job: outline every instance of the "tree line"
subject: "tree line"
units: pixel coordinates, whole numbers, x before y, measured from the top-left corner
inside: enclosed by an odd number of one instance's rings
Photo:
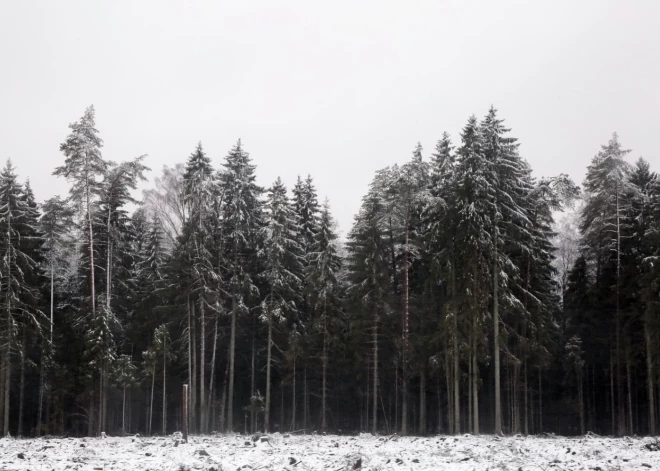
[[[538,179],[519,151],[519,143],[492,107],[483,118],[469,117],[455,145],[445,132],[427,159],[418,143],[407,162],[377,171],[345,240],[339,238],[328,200],[320,204],[312,177],[298,178],[290,193],[280,177],[266,189],[256,183],[256,168],[240,139],[216,165],[198,143],[186,161],[164,169],[138,201],[134,194],[148,172],[143,156],[119,163],[104,158],[93,106],[88,108],[59,146],[63,159],[53,174],[69,182],[69,195],[37,202],[28,181],[22,184],[9,160],[0,174],[0,434],[4,435],[166,434],[181,429],[182,384],[189,384],[190,429],[193,433],[266,431],[411,434],[466,433],[655,434],[660,394],[657,360],[660,356],[660,180],[643,158],[632,165],[616,134],[592,157],[582,189],[564,174]]]

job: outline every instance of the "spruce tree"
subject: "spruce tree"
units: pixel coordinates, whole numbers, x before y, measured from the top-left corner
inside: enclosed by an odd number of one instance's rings
[[[263,189],[256,184],[255,167],[252,163],[248,153],[244,151],[240,139],[226,157],[220,179],[220,185],[223,189],[224,195],[221,211],[222,211],[225,254],[225,274],[231,297],[231,317],[229,359],[229,374],[227,414],[227,431],[233,431],[236,334],[238,316],[249,313],[251,305],[259,295],[259,290],[254,281],[255,275],[254,264],[250,265],[250,257],[257,265],[257,271],[259,262],[254,259],[262,244],[264,221],[262,195]]]
[[[2,436],[9,434],[10,393],[12,382],[11,353],[18,350],[21,356],[21,389],[23,389],[24,379],[26,330],[30,328],[41,336],[41,319],[43,314],[38,307],[39,287],[34,285],[38,269],[38,262],[34,260],[37,239],[36,226],[38,215],[30,203],[30,199],[25,197],[24,188],[19,184],[12,162],[8,161],[0,174],[0,232],[3,236],[2,245],[0,249],[0,304],[2,324],[2,376],[0,386],[2,429]],[[22,402],[18,411],[22,419]],[[24,391],[20,391],[21,402]],[[19,418],[19,432],[21,426]]]
[[[327,382],[330,342],[330,327],[329,316],[338,309],[340,301],[338,276],[341,268],[341,260],[337,253],[336,242],[337,236],[334,231],[334,223],[330,211],[329,203],[326,199],[322,209],[318,230],[314,238],[314,243],[308,256],[309,264],[306,272],[310,285],[312,306],[316,314],[316,322],[322,335],[322,385],[321,396],[322,400],[321,413],[321,431],[327,431]],[[377,384],[377,375],[375,375],[374,384]],[[376,427],[376,421],[374,417],[374,430]],[[375,330],[373,339],[377,339]],[[376,360],[373,365],[378,365]],[[374,359],[377,360],[377,352]]]
[[[266,207],[267,211],[267,235],[265,239],[264,277],[269,291],[264,298],[262,305],[263,316],[268,328],[267,347],[265,412],[264,430],[268,433],[270,425],[271,405],[271,381],[273,330],[275,323],[280,324],[291,314],[297,310],[296,301],[300,298],[302,266],[302,248],[296,239],[297,231],[295,216],[288,200],[286,188],[279,177],[269,190]]]

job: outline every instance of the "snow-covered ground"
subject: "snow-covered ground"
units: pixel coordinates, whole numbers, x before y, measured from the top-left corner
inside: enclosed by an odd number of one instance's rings
[[[650,438],[605,438],[592,435],[582,438],[547,437],[437,436],[420,438],[416,437],[333,436],[272,434],[263,439],[236,435],[194,436],[186,443],[179,443],[176,436],[162,437],[0,439],[0,470],[29,470],[33,471],[68,470],[176,470],[232,470],[325,470],[334,471],[359,469],[368,470],[536,470],[660,470],[660,442]]]

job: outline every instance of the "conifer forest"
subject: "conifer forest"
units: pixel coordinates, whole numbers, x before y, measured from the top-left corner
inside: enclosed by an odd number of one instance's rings
[[[70,192],[37,202],[27,175],[18,175],[10,159],[3,163],[0,185],[0,436],[38,436],[165,435],[182,429],[183,385],[189,385],[190,433],[235,432],[358,433],[414,435],[440,434],[555,434],[655,435],[660,417],[660,181],[652,166],[626,147],[626,136],[606,135],[584,159],[585,179],[573,182],[566,174],[537,176],[520,150],[514,126],[493,108],[467,119],[459,136],[440,132],[434,149],[413,145],[405,164],[386,166],[402,156],[385,156],[343,237],[332,215],[332,201],[320,201],[312,174],[260,186],[248,143],[240,140],[224,155],[208,155],[200,142],[174,166],[149,170],[143,156],[117,163],[103,152],[103,129],[96,129],[94,108],[90,106],[62,135],[58,156],[50,161],[53,174],[66,183]],[[76,116],[63,117],[63,128]]]

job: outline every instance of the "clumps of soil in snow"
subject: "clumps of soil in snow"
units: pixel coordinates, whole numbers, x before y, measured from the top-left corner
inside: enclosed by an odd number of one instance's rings
[[[148,437],[132,436],[96,438],[76,438],[0,439],[0,469],[69,471],[110,470],[234,471],[239,470],[289,471],[308,470],[346,471],[359,470],[409,470],[422,471],[444,469],[463,471],[508,470],[514,471],[563,470],[631,470],[660,469],[660,441],[653,438],[626,437],[618,439],[591,434],[580,438],[568,438],[551,435],[498,437],[490,436],[435,436],[423,437],[377,436],[363,434],[359,436],[264,434],[247,435],[223,434],[190,437],[187,444],[179,433],[164,437]]]

